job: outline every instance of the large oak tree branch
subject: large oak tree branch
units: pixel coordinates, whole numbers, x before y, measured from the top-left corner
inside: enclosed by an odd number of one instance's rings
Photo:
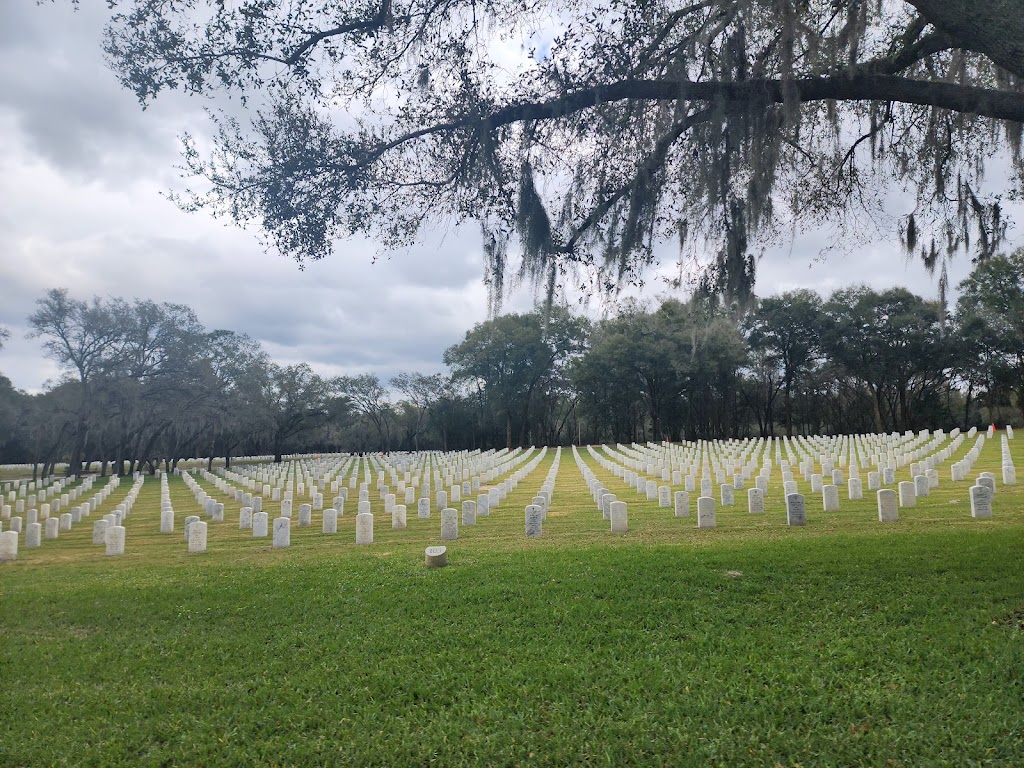
[[[984,55],[1003,68],[1024,79],[1024,0],[920,0],[908,0],[929,22],[946,33],[964,47]]]
[[[736,82],[711,81],[625,80],[576,91],[552,100],[508,105],[486,116],[475,115],[418,129],[378,145],[361,158],[356,167],[365,168],[390,150],[420,138],[461,129],[493,129],[523,122],[563,118],[599,105],[625,101],[698,101],[752,106],[784,103],[786,82],[777,79]],[[877,74],[798,79],[790,81],[800,102],[825,100],[895,102],[935,107],[992,118],[1024,123],[1024,93]]]

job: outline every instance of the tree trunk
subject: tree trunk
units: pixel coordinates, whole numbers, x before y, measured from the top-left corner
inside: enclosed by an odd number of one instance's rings
[[[792,388],[792,378],[787,376],[785,380],[784,392],[785,408],[786,433],[788,437],[793,435],[792,408],[791,390]]]
[[[1024,77],[1024,2],[1020,0],[986,0],[982,3],[975,0],[907,0],[910,4],[916,7],[922,16],[965,48],[984,54],[1000,66],[1020,77]]]
[[[880,387],[876,388],[869,385],[872,395],[872,399],[873,417],[875,422],[876,432],[881,433],[885,432],[881,409],[881,398],[882,396]]]

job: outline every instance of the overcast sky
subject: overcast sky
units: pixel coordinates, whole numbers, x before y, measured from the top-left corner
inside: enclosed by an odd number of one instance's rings
[[[181,185],[174,167],[179,158],[177,135],[186,130],[201,134],[206,128],[200,102],[172,95],[162,97],[144,113],[106,67],[99,47],[106,3],[84,0],[77,14],[66,0],[37,7],[36,0],[0,0],[0,269],[0,323],[12,332],[0,356],[0,369],[17,387],[36,391],[59,372],[42,354],[40,339],[26,339],[26,318],[46,289],[66,286],[75,297],[116,296],[188,304],[208,328],[224,328],[252,335],[280,364],[307,362],[323,374],[373,372],[386,379],[398,371],[441,371],[441,354],[488,314],[478,230],[430,233],[417,248],[375,261],[376,246],[364,241],[340,244],[333,260],[310,263],[302,271],[289,259],[264,252],[253,233],[232,228],[201,214],[184,214],[160,194]],[[908,263],[895,245],[882,242],[853,244],[831,257],[821,258],[829,238],[815,231],[768,252],[758,266],[758,295],[809,286],[823,293],[859,281],[880,288],[901,284],[929,298],[937,294],[936,282],[918,263]],[[533,295],[524,289],[506,301],[506,309],[523,312],[533,306]],[[954,285],[970,270],[965,256],[954,263],[949,276]],[[661,296],[665,287],[652,273],[645,296]],[[1020,245],[1019,230],[1013,230],[1012,245]],[[676,271],[670,263],[661,268],[665,274]]]

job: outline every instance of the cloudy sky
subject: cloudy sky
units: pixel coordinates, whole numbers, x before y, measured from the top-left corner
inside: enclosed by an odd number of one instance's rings
[[[182,185],[174,167],[179,158],[177,136],[186,129],[201,135],[206,126],[200,103],[170,94],[144,112],[104,65],[100,44],[106,3],[83,0],[81,10],[73,12],[69,0],[37,6],[35,0],[0,0],[0,253],[0,323],[12,336],[0,354],[0,369],[18,388],[38,390],[59,373],[43,356],[39,339],[26,339],[26,322],[36,300],[49,288],[66,286],[75,297],[108,296],[133,297],[191,305],[208,328],[226,328],[254,336],[279,363],[307,362],[324,374],[373,372],[385,379],[401,370],[440,371],[442,352],[487,314],[477,231],[431,232],[417,248],[378,259],[375,244],[364,241],[341,244],[332,260],[308,264],[302,271],[289,259],[264,252],[254,235],[198,214],[183,213],[160,194]],[[900,284],[928,297],[937,294],[936,282],[917,263],[908,263],[894,245],[882,241],[852,244],[839,253],[823,258],[829,239],[813,231],[767,253],[759,265],[757,293],[764,295],[797,287],[812,287],[823,293],[859,281],[881,288]],[[525,289],[506,301],[508,310],[529,310],[535,298]],[[969,260],[961,257],[950,271],[954,284],[969,271]],[[655,272],[645,295],[653,298],[665,291]],[[677,271],[670,262],[660,269],[668,275]]]

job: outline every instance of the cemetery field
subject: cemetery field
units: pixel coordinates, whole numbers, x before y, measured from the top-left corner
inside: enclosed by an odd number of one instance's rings
[[[553,449],[497,508],[447,542],[449,567],[425,569],[422,550],[441,541],[439,512],[395,531],[373,491],[374,543],[356,546],[354,506],[338,519],[338,534],[323,535],[316,510],[310,527],[292,526],[289,547],[279,549],[239,528],[239,507],[203,477],[196,481],[226,506],[224,522],[209,522],[207,551],[188,555],[179,518],[200,509],[181,477],[169,480],[169,496],[179,517],[173,534],[160,534],[160,481],[148,477],[126,522],[125,555],[107,558],[87,521],[0,566],[0,766],[43,765],[538,765],[902,766],[1024,765],[1024,490],[998,481],[991,519],[972,519],[967,490],[978,471],[1000,471],[999,440],[988,440],[965,482],[950,482],[948,463],[941,465],[941,484],[891,523],[879,523],[874,491],[825,514],[820,496],[806,488],[807,526],[787,527],[781,477],[772,477],[763,514],[751,515],[744,503],[718,508],[715,529],[697,530],[695,513],[681,518],[636,492],[581,451],[586,464],[629,506],[628,532],[612,534],[568,449],[563,449],[542,536],[526,539],[523,512],[552,468]],[[93,519],[130,493],[128,480],[113,491]],[[1009,444],[1015,463],[1023,457],[1017,441]]]

